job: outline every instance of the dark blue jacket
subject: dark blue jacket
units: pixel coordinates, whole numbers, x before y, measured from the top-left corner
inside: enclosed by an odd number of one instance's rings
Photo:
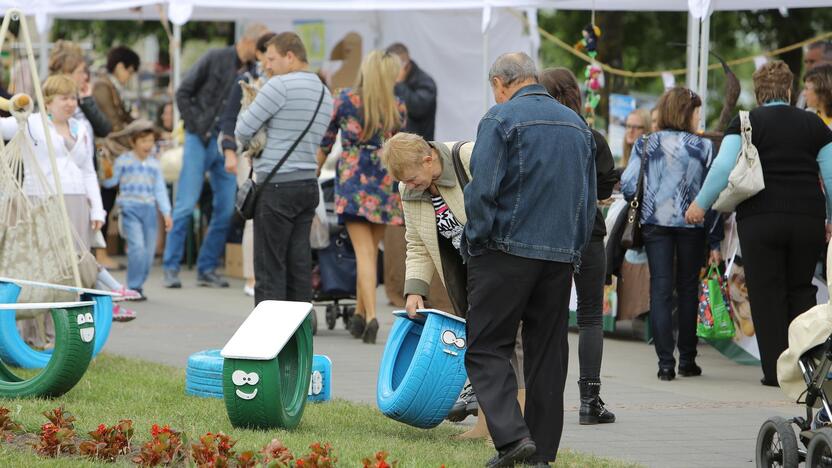
[[[482,254],[488,248],[521,257],[574,264],[579,267],[581,251],[590,238],[596,211],[595,143],[589,128],[578,115],[552,98],[541,85],[535,84],[521,88],[509,101],[492,107],[480,122],[471,160],[472,179],[465,189],[464,194],[467,222],[464,232],[463,254],[474,256]]]

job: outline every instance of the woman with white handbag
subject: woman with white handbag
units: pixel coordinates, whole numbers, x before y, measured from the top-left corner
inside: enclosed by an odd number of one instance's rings
[[[760,107],[733,119],[700,192],[685,214],[687,222],[700,222],[709,207],[726,213],[735,210],[753,320],[762,363],[762,385],[778,386],[776,367],[777,358],[788,346],[788,327],[793,319],[816,304],[816,288],[812,284],[813,274],[832,227],[832,132],[817,115],[789,106],[793,74],[783,61],[771,61],[753,74],[755,97]],[[826,189],[826,200],[819,181],[821,175]]]

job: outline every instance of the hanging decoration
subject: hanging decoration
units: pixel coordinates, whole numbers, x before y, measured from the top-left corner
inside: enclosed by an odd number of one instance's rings
[[[595,60],[598,42],[602,34],[601,30],[594,22],[587,25],[582,31],[582,39],[575,45],[575,49],[580,50],[585,50],[587,56],[591,57],[591,62],[585,67],[584,76],[585,79],[584,84],[585,89],[584,108],[585,117],[590,125],[594,124],[595,110],[600,102],[601,96],[600,92],[604,85],[604,74],[600,63]]]

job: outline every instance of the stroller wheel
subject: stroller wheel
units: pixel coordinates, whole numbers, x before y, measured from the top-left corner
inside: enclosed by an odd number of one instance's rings
[[[343,321],[345,328],[349,328],[349,321],[351,317],[355,314],[355,307],[349,306],[342,306],[342,313]]]
[[[327,326],[329,330],[333,330],[337,322],[337,313],[336,306],[331,304],[326,306],[325,318],[326,320]]]
[[[825,467],[832,467],[832,427],[823,427],[815,431],[807,448],[806,465],[807,468]]]
[[[799,456],[796,437],[790,422],[781,417],[772,417],[763,423],[758,433],[756,448],[756,467],[761,468],[775,467],[792,468],[797,468],[799,463]]]

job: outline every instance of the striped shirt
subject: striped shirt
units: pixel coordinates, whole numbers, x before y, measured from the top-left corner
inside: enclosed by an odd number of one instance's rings
[[[107,188],[119,187],[118,204],[156,204],[163,215],[170,215],[171,208],[159,162],[155,157],[149,156],[142,160],[135,156],[133,152],[127,152],[118,157],[114,165],[112,177],[103,181],[101,185]]]
[[[251,105],[239,115],[235,130],[236,137],[244,146],[264,124],[267,130],[267,140],[265,148],[260,157],[254,160],[254,171],[258,174],[269,173],[282,158],[311,120],[319,98],[323,84],[315,74],[307,71],[301,71],[273,77],[264,85]],[[330,120],[333,108],[333,100],[330,91],[325,89],[323,100],[312,125],[304,137],[280,169],[277,174],[285,174],[302,171],[314,179],[317,167],[316,156],[320,144]]]

